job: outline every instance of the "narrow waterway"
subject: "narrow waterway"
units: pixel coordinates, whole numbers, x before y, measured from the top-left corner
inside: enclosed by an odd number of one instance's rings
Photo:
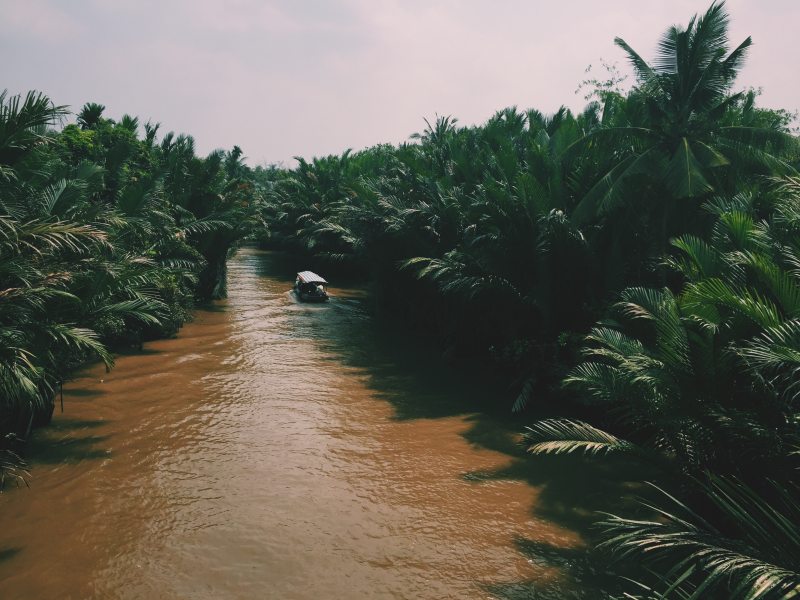
[[[586,556],[586,535],[593,510],[614,507],[622,488],[610,466],[567,458],[526,458],[513,439],[519,424],[477,409],[500,392],[443,365],[437,354],[370,319],[358,290],[332,288],[333,300],[325,305],[299,304],[288,291],[292,280],[270,254],[244,248],[230,263],[229,300],[202,312],[174,339],[148,343],[143,353],[121,356],[111,374],[97,366],[81,372],[66,386],[64,414],[57,412],[53,425],[37,432],[28,456],[32,467],[31,488],[9,489],[0,496],[0,598],[312,599],[331,598],[597,598],[596,577]]]

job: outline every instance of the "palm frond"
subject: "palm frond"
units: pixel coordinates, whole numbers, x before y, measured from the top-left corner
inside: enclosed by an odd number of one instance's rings
[[[641,560],[653,570],[661,580],[659,598],[678,598],[675,590],[683,584],[692,590],[692,598],[712,597],[716,594],[736,600],[796,597],[800,592],[800,574],[796,569],[800,555],[800,531],[796,527],[800,514],[800,507],[795,490],[790,492],[775,484],[770,487],[775,499],[769,501],[741,482],[712,476],[707,483],[698,483],[705,498],[726,522],[727,533],[674,496],[655,486],[660,498],[656,503],[641,501],[642,508],[655,515],[654,519],[634,519],[610,515],[601,523],[606,538],[600,545],[622,560]]]
[[[633,451],[633,445],[628,442],[592,426],[585,422],[568,419],[546,419],[538,422],[526,428],[523,438],[529,452],[533,454],[561,454],[580,453],[590,455],[597,455],[615,453],[627,453]]]

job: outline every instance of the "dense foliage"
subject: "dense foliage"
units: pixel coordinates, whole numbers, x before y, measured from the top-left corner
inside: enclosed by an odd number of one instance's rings
[[[449,356],[475,356],[516,377],[517,411],[534,402],[585,404],[586,420],[552,419],[534,424],[526,435],[531,452],[629,453],[652,463],[676,489],[643,503],[642,516],[607,516],[603,546],[626,561],[644,565],[628,598],[788,598],[800,595],[800,495],[796,486],[800,440],[797,381],[800,356],[800,183],[797,177],[798,143],[790,131],[791,114],[756,107],[754,92],[731,92],[750,45],[749,38],[730,51],[724,3],[716,3],[684,28],[673,26],[662,36],[652,65],[618,38],[636,73],[636,85],[626,92],[602,83],[581,115],[562,108],[554,116],[511,108],[500,111],[481,127],[459,127],[455,119],[440,116],[410,143],[303,161],[294,170],[260,170],[254,174],[268,186],[265,216],[271,227],[265,243],[306,255],[330,268],[348,268],[369,275],[381,306],[439,336]]]
[[[144,339],[173,335],[189,316],[195,297],[203,300],[224,296],[224,262],[230,248],[260,220],[260,196],[242,162],[241,150],[215,152],[203,159],[195,156],[192,138],[168,134],[156,143],[158,125],[144,124],[144,138],[138,137],[139,119],[126,115],[118,122],[103,118],[103,105],[85,104],[75,124],[56,130],[68,113],[65,107],[54,106],[45,95],[33,91],[24,96],[0,95],[0,436],[0,476],[17,474],[13,441],[26,438],[32,427],[50,420],[56,390],[73,368],[88,359],[101,358],[109,368],[113,365],[112,347],[141,344]]]
[[[502,109],[481,126],[460,127],[455,118],[438,117],[408,143],[304,161],[296,169],[247,168],[239,148],[198,158],[191,138],[168,133],[158,141],[158,126],[127,115],[117,122],[103,117],[105,106],[87,102],[73,124],[61,127],[68,112],[37,92],[0,100],[0,479],[25,477],[14,444],[51,416],[58,387],[79,363],[98,358],[113,366],[112,349],[175,333],[189,317],[194,300],[225,297],[225,260],[241,238],[259,230],[263,243],[306,256],[328,270],[349,270],[370,278],[378,307],[437,337],[449,358],[470,358],[510,377],[509,407],[521,412],[534,403],[574,417],[543,420],[528,427],[525,442],[532,453],[626,454],[652,465],[656,483],[636,515],[606,515],[599,524],[604,535],[601,544],[631,578],[628,598],[790,598],[800,596],[800,461],[800,189],[798,140],[789,130],[792,114],[757,107],[755,92],[732,92],[751,40],[730,48],[724,3],[716,3],[685,26],[666,30],[652,64],[618,38],[637,76],[633,89],[620,90],[617,78],[598,83],[584,112]]]

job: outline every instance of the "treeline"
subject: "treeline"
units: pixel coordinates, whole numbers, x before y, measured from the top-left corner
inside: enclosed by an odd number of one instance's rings
[[[39,92],[18,96],[0,95],[0,479],[21,474],[14,449],[36,426],[50,421],[57,389],[76,366],[99,357],[110,367],[113,363],[112,348],[142,344],[144,340],[173,335],[189,317],[194,302],[225,296],[225,263],[229,250],[261,220],[261,195],[237,146],[230,152],[217,151],[204,158],[196,156],[192,137],[168,133],[158,142],[158,124],[142,123],[127,114],[118,122],[103,117],[104,106],[88,102],[77,115],[77,124],[62,126],[69,111]]]
[[[305,255],[330,268],[347,268],[369,275],[382,306],[438,335],[449,355],[477,357],[516,378],[514,409],[547,402],[550,411],[585,406],[586,421],[553,418],[530,426],[526,442],[533,453],[631,454],[651,465],[654,479],[672,487],[656,491],[638,514],[610,516],[603,520],[604,547],[624,565],[636,565],[626,598],[788,598],[800,596],[800,493],[796,487],[800,456],[800,191],[798,139],[790,132],[791,113],[758,108],[754,92],[731,92],[751,42],[749,38],[731,50],[727,39],[728,16],[721,2],[683,27],[672,27],[661,37],[655,62],[647,62],[621,39],[615,40],[635,69],[636,83],[629,91],[616,90],[615,81],[598,84],[593,100],[580,115],[563,108],[549,117],[535,110],[503,109],[480,127],[459,127],[455,119],[440,116],[409,143],[299,162],[297,169],[258,172],[269,187],[265,214],[270,230],[265,243]]]

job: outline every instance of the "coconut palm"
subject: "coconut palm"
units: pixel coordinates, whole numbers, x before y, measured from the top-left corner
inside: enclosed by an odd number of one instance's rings
[[[637,176],[648,176],[665,192],[664,202],[671,203],[678,199],[702,197],[714,192],[730,191],[726,184],[740,174],[787,172],[792,170],[785,160],[786,152],[796,147],[795,139],[780,129],[726,122],[725,115],[746,100],[744,93],[729,94],[735,78],[742,66],[751,42],[749,37],[730,52],[728,42],[729,19],[723,2],[714,2],[702,16],[694,16],[685,28],[673,26],[666,31],[659,43],[657,56],[652,64],[647,62],[620,37],[614,42],[625,51],[637,75],[638,86],[624,102],[611,102],[613,117],[607,118],[604,126],[590,133],[581,143],[599,143],[614,155],[614,164],[584,198],[576,213],[576,218],[583,219],[618,206],[626,185]]]

